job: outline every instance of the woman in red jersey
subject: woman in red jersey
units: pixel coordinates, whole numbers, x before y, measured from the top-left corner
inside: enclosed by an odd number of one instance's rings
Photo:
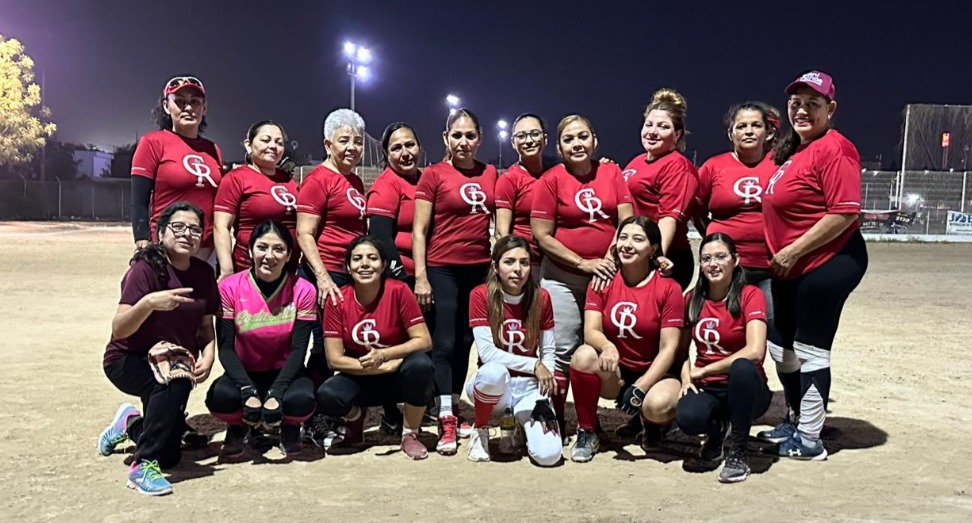
[[[583,310],[585,293],[593,277],[608,283],[614,276],[617,264],[609,252],[619,223],[632,215],[631,198],[617,164],[599,162],[594,159],[597,143],[596,135],[589,119],[579,115],[571,115],[561,119],[557,129],[557,148],[563,162],[547,171],[534,188],[534,199],[531,214],[531,230],[545,256],[541,264],[541,286],[551,295],[555,324],[558,387],[553,398],[561,430],[564,436],[564,404],[566,400],[571,354],[582,342]]]
[[[682,95],[672,89],[661,89],[655,92],[645,112],[641,138],[645,153],[634,158],[625,169],[624,174],[634,205],[635,215],[646,216],[657,222],[662,234],[662,253],[673,263],[672,276],[685,291],[694,277],[695,263],[687,237],[687,225],[692,213],[691,209],[698,185],[698,175],[694,166],[681,152],[685,145],[687,103]]]
[[[792,130],[774,149],[774,160],[780,167],[767,182],[763,195],[763,212],[767,245],[773,256],[769,265],[774,274],[772,286],[776,328],[769,336],[769,350],[777,366],[791,412],[780,426],[757,435],[763,440],[779,443],[779,456],[822,461],[828,455],[819,437],[824,423],[831,381],[830,355],[844,303],[863,277],[868,265],[866,245],[858,227],[861,204],[860,157],[854,145],[833,127],[832,119],[837,106],[833,78],[821,71],[809,71],[787,86],[787,113]]]
[[[177,76],[168,81],[163,88],[161,100],[153,111],[159,131],[149,132],[140,139],[133,156],[131,169],[132,225],[136,248],[144,248],[150,244],[150,238],[155,237],[157,221],[163,209],[178,201],[188,201],[204,211],[206,227],[196,256],[214,265],[212,223],[213,204],[221,177],[222,160],[219,147],[211,141],[200,136],[206,125],[207,97],[202,81],[193,76]]]
[[[745,480],[750,472],[745,450],[752,421],[767,412],[772,395],[766,384],[766,376],[762,365],[766,350],[766,303],[763,293],[755,286],[746,284],[739,253],[731,237],[719,232],[706,235],[700,246],[700,275],[694,289],[687,296],[686,328],[691,331],[696,349],[694,366],[687,358],[681,369],[682,396],[676,407],[677,424],[683,433],[705,435],[700,454],[702,460],[709,463],[722,461],[724,442],[731,426],[731,445],[719,478],[720,482],[731,483]]]
[[[459,420],[454,414],[465,380],[473,337],[468,324],[468,297],[470,292],[483,281],[489,265],[489,229],[494,200],[494,192],[497,175],[495,168],[475,160],[481,143],[482,133],[478,118],[469,110],[461,109],[449,116],[443,138],[447,151],[447,159],[427,167],[417,185],[412,243],[416,278],[415,293],[423,309],[435,305],[435,333],[432,352],[439,403],[440,437],[437,451],[448,456],[457,453],[457,440],[461,423],[464,436],[471,432],[471,426]]]
[[[323,383],[317,391],[317,401],[324,414],[333,417],[343,417],[346,423],[346,434],[334,443],[341,446],[355,446],[363,442],[363,427],[367,407],[399,402],[404,402],[404,424],[401,446],[404,455],[411,459],[423,459],[428,456],[426,448],[418,439],[421,421],[427,404],[432,394],[433,380],[433,365],[426,353],[431,348],[431,339],[420,308],[412,292],[405,283],[387,277],[389,264],[380,241],[372,236],[362,236],[353,240],[347,250],[346,266],[353,283],[341,289],[343,300],[326,302],[324,310],[326,352],[329,365],[338,373]]]
[[[542,119],[533,113],[524,113],[513,120],[511,141],[518,154],[518,162],[510,166],[496,182],[496,212],[494,237],[498,239],[509,234],[515,234],[528,240],[531,245],[531,255],[534,265],[531,276],[539,281],[540,252],[533,237],[530,225],[534,186],[545,170],[543,159],[543,152],[547,142],[547,136]]]
[[[598,397],[617,400],[618,408],[631,415],[640,415],[644,433],[641,445],[646,450],[652,450],[660,444],[668,425],[674,417],[680,386],[671,368],[676,359],[684,316],[684,301],[676,280],[659,276],[657,258],[661,253],[661,234],[657,225],[645,216],[626,218],[620,225],[614,249],[620,269],[603,291],[591,287],[587,293],[584,323],[584,344],[577,349],[572,358],[570,375],[578,421],[577,440],[571,450],[571,459],[576,462],[589,462],[599,449],[599,438],[596,431]]]
[[[294,237],[296,226],[296,205],[298,186],[291,174],[278,168],[278,164],[285,153],[286,135],[281,125],[269,120],[263,120],[250,126],[243,144],[246,151],[246,165],[232,170],[225,175],[217,192],[214,208],[214,233],[220,280],[233,274],[251,268],[252,262],[248,248],[252,231],[255,226],[269,220],[283,224]],[[292,249],[292,261],[297,260],[297,249]],[[235,231],[235,247],[232,245]]]

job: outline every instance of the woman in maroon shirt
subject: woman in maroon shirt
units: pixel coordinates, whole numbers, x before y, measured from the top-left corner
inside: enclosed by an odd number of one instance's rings
[[[530,241],[533,269],[530,276],[539,281],[540,252],[534,239],[530,225],[534,188],[544,171],[543,152],[547,143],[547,134],[542,119],[533,113],[524,113],[513,120],[511,142],[518,154],[518,162],[510,166],[496,182],[496,212],[494,236],[497,240],[509,234],[514,234]]]

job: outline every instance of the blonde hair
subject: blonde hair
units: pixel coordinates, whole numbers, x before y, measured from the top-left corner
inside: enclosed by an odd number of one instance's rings
[[[688,133],[685,123],[687,115],[687,102],[683,95],[671,88],[660,88],[652,95],[652,99],[644,111],[645,119],[651,111],[656,110],[664,111],[668,113],[672,121],[676,131],[681,133],[676,145],[680,150],[684,150],[685,146],[685,138]]]

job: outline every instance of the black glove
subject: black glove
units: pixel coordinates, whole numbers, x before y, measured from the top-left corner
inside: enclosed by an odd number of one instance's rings
[[[252,407],[247,405],[247,401],[251,398],[255,397],[260,400],[260,396],[254,386],[246,386],[241,388],[241,395],[243,415],[243,422],[247,425],[256,427],[260,423],[261,417],[262,405],[257,407]]]
[[[635,415],[641,413],[641,408],[646,392],[633,385],[626,388],[623,392],[623,395],[619,396],[618,406],[621,410],[630,415]]]
[[[390,272],[392,277],[400,281],[406,281],[408,275],[405,270],[403,265],[395,260],[392,260],[390,267]]]
[[[282,421],[282,399],[275,395],[275,392],[272,388],[268,393],[262,412],[262,419],[264,426],[270,429],[275,429],[279,427]],[[271,398],[276,400],[276,407],[267,409],[266,404]]]
[[[544,432],[554,432],[559,434],[559,427],[556,415],[547,399],[537,400],[533,410],[532,410],[530,420],[542,424],[544,428]]]

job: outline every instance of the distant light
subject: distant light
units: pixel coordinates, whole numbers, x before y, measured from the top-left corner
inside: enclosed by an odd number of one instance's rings
[[[508,125],[507,121],[500,119],[497,123],[497,127],[502,130],[506,129]]]
[[[346,57],[354,59],[357,47],[353,42],[348,41],[344,43],[343,50]]]
[[[502,140],[504,140],[508,138],[508,132],[505,130],[500,130],[499,133],[499,138]]]
[[[357,61],[362,64],[366,64],[370,63],[373,57],[370,49],[363,47],[359,47],[356,53]]]
[[[446,100],[447,104],[451,107],[456,107],[459,105],[460,101],[459,97],[452,94],[450,94],[446,96]]]
[[[367,81],[371,76],[371,71],[367,66],[361,65],[356,68],[356,77],[363,81]]]
[[[450,116],[452,116],[456,114],[457,110],[456,108],[450,108],[449,111]]]
[[[909,205],[914,205],[921,201],[921,195],[914,193],[910,193],[906,195],[905,203]]]

